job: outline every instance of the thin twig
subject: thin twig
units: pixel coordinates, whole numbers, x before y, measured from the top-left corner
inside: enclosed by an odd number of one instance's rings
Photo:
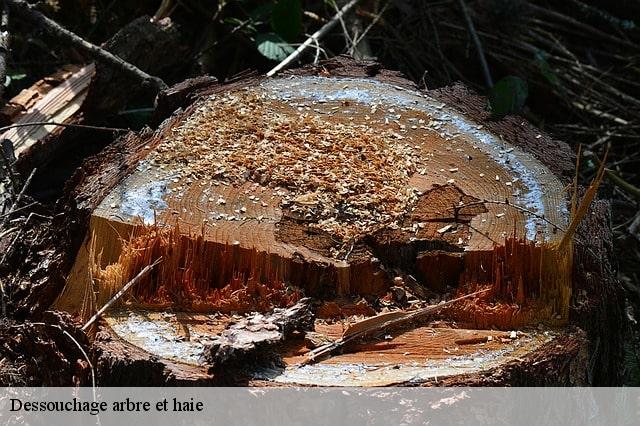
[[[30,217],[34,217],[39,218],[45,220],[53,220],[53,217],[51,216],[39,214],[40,213],[31,212],[27,217],[27,219],[22,218],[18,218],[10,220],[10,223],[15,223],[24,220],[24,224],[28,221]],[[64,213],[56,215],[57,216],[64,215]]]
[[[41,126],[48,125],[64,127],[79,128],[93,130],[107,131],[122,132],[127,132],[131,129],[97,126],[76,124],[55,122],[53,121],[42,121],[40,122],[17,123],[6,126],[0,127],[0,132],[4,132],[13,128],[17,128],[35,126]]]
[[[130,281],[119,291],[99,310],[93,315],[81,329],[85,331],[114,303],[128,291],[131,287],[137,283],[152,271],[152,269],[162,261],[162,257],[160,257],[152,264],[144,268]]]
[[[635,186],[623,179],[617,174],[613,171],[609,169],[605,169],[605,172],[608,178],[617,186],[626,192],[634,198],[640,202],[640,188]]]
[[[532,2],[527,2],[527,7],[532,10],[537,12],[545,16],[545,21],[549,21],[549,18],[555,18],[566,24],[572,25],[579,29],[584,33],[588,33],[598,38],[604,39],[612,43],[614,43],[634,49],[638,49],[637,45],[629,41],[618,38],[598,29],[577,20],[571,17],[558,12],[547,7],[538,6]]]
[[[464,17],[471,37],[473,41],[477,51],[486,85],[489,88],[493,87],[493,82],[483,49],[479,38],[472,20],[468,12],[466,4],[463,0],[458,0],[461,9]]]
[[[635,238],[640,240],[640,238],[637,231],[640,227],[640,214],[637,214],[630,224],[627,229],[630,235],[631,235]]]
[[[167,85],[158,77],[152,76],[141,70],[134,65],[107,51],[85,40],[76,34],[66,29],[53,20],[34,9],[25,0],[5,0],[18,15],[34,24],[43,26],[49,33],[62,40],[73,45],[86,53],[95,59],[100,60],[117,68],[139,80],[145,85],[152,87],[158,91],[166,89]]]
[[[480,206],[486,204],[491,204],[507,206],[519,211],[533,216],[560,230],[560,231],[565,232],[566,230],[561,226],[549,220],[543,215],[541,215],[528,209],[506,201],[492,200],[484,200],[480,201],[463,204],[458,205],[446,210],[452,210],[454,214],[462,209],[467,207]]]
[[[0,223],[0,228],[2,228],[6,222],[7,218],[14,213],[14,212],[22,198],[26,190],[30,184],[32,179],[38,169],[34,168],[27,179],[21,190],[18,194],[13,203],[9,211],[5,214],[3,219]]]
[[[334,27],[337,23],[341,21],[342,17],[352,9],[360,0],[352,0],[341,8],[333,18],[317,31],[313,34],[293,52],[275,67],[267,73],[267,77],[271,77],[286,67],[301,55],[303,51],[313,44],[316,43]]]
[[[338,20],[342,28],[346,43],[344,44],[349,45],[354,42],[353,41],[347,29],[346,24],[344,21],[343,16],[340,16]],[[337,13],[341,12],[340,11],[337,4],[335,0],[329,2],[335,9]]]
[[[32,212],[28,216],[22,225],[18,233],[9,245],[4,252],[0,261],[0,265],[4,264],[8,255],[13,249],[18,240],[22,235],[26,227],[29,223],[33,217],[38,217],[42,218],[46,220],[51,220],[52,218],[48,216],[39,215],[39,214]]]
[[[68,332],[58,325],[39,322],[32,323],[30,324],[34,325],[46,326],[58,329],[72,341],[78,348],[83,355],[90,367],[91,372],[92,382],[93,400],[96,401],[96,384],[95,373],[93,365],[88,355],[80,343]]]
[[[10,140],[5,139],[0,142],[0,157],[2,161],[0,165],[0,181],[6,177],[9,179],[11,186],[11,192],[15,192],[19,186],[19,181],[14,170],[15,155],[13,151],[13,145]],[[2,176],[2,169],[6,170],[6,176]]]
[[[612,170],[605,168],[604,170],[607,177],[617,186],[626,192],[630,195],[637,200],[640,200],[640,189],[622,178]],[[598,157],[592,152],[586,152],[585,156],[589,157],[594,160],[599,168],[603,165],[602,164]]]
[[[14,227],[7,229],[0,232],[0,239],[4,238],[5,236],[9,235],[14,232],[20,229],[19,227]]]
[[[423,318],[460,301],[473,297],[491,290],[492,289],[486,289],[468,294],[436,305],[432,305],[413,311],[402,314],[393,315],[393,313],[381,314],[382,315],[389,315],[390,318],[386,321],[378,322],[362,330],[351,333],[347,330],[342,338],[317,348],[308,353],[306,360],[301,364],[304,365],[314,362],[320,358],[335,352],[343,347],[348,343],[355,340],[392,327],[396,327],[403,324]],[[369,318],[355,324],[354,327],[367,322],[373,322],[381,316]]]
[[[211,44],[205,47],[194,56],[194,59],[197,60],[201,58],[205,54],[221,44],[223,44],[229,40],[236,32],[242,29],[252,22],[254,22],[250,19],[247,19],[235,27],[228,33],[223,37],[215,41]]]
[[[38,204],[38,202],[33,202],[26,205],[7,213],[0,215],[0,219],[7,217],[11,215],[27,209],[34,206]]]
[[[373,27],[378,23],[389,6],[392,2],[387,2],[382,9],[375,17],[372,21],[365,29],[357,38],[353,43],[349,50],[349,54],[353,55],[354,52],[357,47],[364,39]]]
[[[9,34],[8,30],[9,22],[9,12],[6,1],[2,1],[0,23],[0,100],[4,94],[4,84],[6,76],[6,58],[9,51]]]

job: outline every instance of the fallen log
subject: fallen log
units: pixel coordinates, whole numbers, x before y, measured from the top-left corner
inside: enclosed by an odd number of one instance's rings
[[[62,67],[52,74],[36,82],[29,87],[24,89],[14,97],[6,102],[0,110],[0,118],[3,126],[14,123],[20,115],[24,114],[28,111],[47,94],[56,87],[63,83],[80,70],[83,66],[70,64]]]
[[[29,125],[33,123],[52,122],[66,124],[72,124],[86,97],[89,85],[94,74],[94,65],[90,65],[83,67],[71,65],[62,68],[54,74],[39,81],[30,87],[22,91],[0,109],[0,116],[3,122],[15,127],[3,128],[0,137],[2,144],[2,152],[0,152],[0,207],[6,205],[20,188],[25,177],[34,167],[43,165],[48,159],[56,144],[44,141],[55,141],[64,127],[49,125]],[[31,168],[23,168],[19,166],[18,161],[29,163]],[[24,176],[19,174],[21,168]]]
[[[142,70],[155,75],[162,75],[180,68],[186,48],[182,43],[182,34],[169,17],[156,22],[148,16],[142,16],[127,24],[101,46],[105,50],[113,53],[127,62],[134,65]],[[103,63],[97,63],[96,79],[92,85],[87,102],[86,109],[89,116],[96,117],[119,112],[134,99],[138,104],[146,99],[151,105],[158,91],[144,87],[136,77]],[[116,86],[120,90],[112,90]],[[173,52],[169,56],[166,52]]]
[[[404,331],[315,365],[296,369],[305,339],[287,339],[281,353],[286,369],[261,376],[274,383],[329,384],[320,367],[340,378],[342,384],[396,384],[447,377],[457,384],[483,382],[480,377],[494,377],[492,384],[573,384],[613,378],[587,373],[591,364],[613,374],[618,359],[619,333],[601,337],[590,362],[585,361],[602,331],[586,315],[602,318],[613,331],[620,311],[605,248],[598,244],[609,236],[599,203],[576,232],[576,244],[561,252],[556,250],[570,225],[569,199],[564,189],[572,175],[573,154],[564,144],[552,140],[519,118],[509,117],[493,122],[483,110],[483,100],[459,87],[424,93],[396,75],[372,65],[335,60],[269,80],[251,77],[228,84],[197,84],[193,96],[179,96],[196,102],[164,121],[156,131],[129,135],[84,165],[70,183],[66,223],[59,229],[73,238],[54,253],[68,265],[66,283],[52,275],[47,288],[59,290],[53,307],[78,314],[84,311],[86,294],[95,293],[99,307],[142,269],[161,256],[164,262],[141,282],[100,325],[97,339],[99,376],[111,385],[140,368],[140,385],[172,380],[185,383],[217,380],[198,359],[235,316],[293,306],[303,295],[336,304],[351,297],[367,298],[374,307],[393,285],[396,274],[411,276],[434,293],[466,294],[486,286],[492,290],[440,312],[439,322]],[[486,341],[487,356],[479,356],[474,345],[457,345],[456,341],[487,336],[490,328],[526,329],[526,337],[513,342]],[[346,374],[354,365],[365,370],[379,362],[388,363],[375,377],[363,373],[360,381]],[[351,320],[347,318],[330,325],[315,321],[316,332],[334,334]],[[537,377],[541,360],[554,376]],[[595,303],[575,304],[585,294]],[[589,334],[570,328],[568,324],[583,326]],[[136,361],[127,361],[126,354],[136,353]],[[154,329],[154,342],[144,336]],[[556,349],[554,341],[568,349]]]
[[[67,72],[63,70],[25,90],[14,98],[10,103],[11,109],[23,110],[12,116],[12,124],[26,125],[30,123],[41,122],[72,123],[76,115],[80,110],[87,95],[91,81],[95,74],[95,68],[92,63],[73,72]],[[8,130],[0,137],[11,141],[16,159],[28,155],[32,164],[44,165],[53,150],[53,144],[45,144],[44,140],[51,140],[63,130],[61,127],[53,125],[38,125],[40,126],[16,127]],[[47,81],[55,82],[58,75],[63,81],[58,85],[49,89]],[[66,69],[76,69],[76,67],[70,67]]]
[[[17,127],[3,132],[3,139],[10,142],[17,160],[14,165],[17,177],[21,174],[23,178],[35,167],[41,171],[35,179],[37,187],[42,180],[47,182],[42,192],[35,190],[42,200],[62,192],[63,183],[78,165],[72,158],[81,158],[97,152],[122,130],[87,124],[104,122],[106,117],[119,113],[131,100],[152,102],[156,92],[147,90],[140,84],[140,80],[109,65],[100,62],[83,66],[66,65],[55,73],[35,83],[12,99],[0,111],[1,122]],[[149,72],[164,72],[175,67],[180,59],[180,55],[165,56],[166,51],[180,52],[184,49],[180,42],[181,33],[169,18],[153,23],[149,17],[142,16],[129,23],[104,44],[103,48],[124,60]],[[0,170],[0,201],[8,179],[3,178]],[[29,123],[50,123],[60,123],[60,125],[29,125]],[[74,131],[64,131],[68,127],[72,127]],[[115,85],[120,90],[112,90]]]

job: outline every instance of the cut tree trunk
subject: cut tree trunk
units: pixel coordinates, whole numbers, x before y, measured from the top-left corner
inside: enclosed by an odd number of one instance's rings
[[[428,92],[420,91],[396,74],[340,58],[271,79],[249,77],[223,85],[199,80],[179,86],[185,95],[172,94],[183,106],[152,132],[128,135],[83,166],[70,183],[64,232],[74,234],[70,244],[58,248],[59,268],[69,267],[66,282],[51,276],[48,297],[58,294],[52,307],[88,318],[143,268],[162,256],[163,262],[141,282],[101,322],[94,343],[102,384],[218,383],[344,385],[381,385],[419,383],[492,384],[581,384],[610,379],[619,359],[619,334],[596,327],[593,315],[614,329],[620,322],[617,284],[612,278],[605,245],[611,236],[605,220],[579,229],[574,242],[564,234],[571,220],[568,187],[573,171],[574,155],[565,144],[551,139],[517,116],[493,121],[483,109],[483,99],[458,86]],[[220,333],[239,328],[245,315],[293,306],[303,296],[313,297],[317,309],[314,333],[295,333],[273,348],[283,362],[276,367],[246,362],[229,377],[211,369],[205,354]],[[344,352],[314,365],[299,367],[314,338],[337,339],[353,321],[389,310],[413,310],[425,304],[470,293],[483,288],[489,291],[439,310],[437,315],[399,330],[384,331],[344,348]],[[607,211],[597,204],[589,223]]]

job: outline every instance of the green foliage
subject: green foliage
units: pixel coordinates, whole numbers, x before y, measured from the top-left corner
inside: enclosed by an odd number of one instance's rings
[[[271,26],[274,31],[283,38],[288,41],[294,41],[299,35],[302,29],[302,6],[300,0],[277,0],[273,6],[271,13]]]
[[[289,44],[277,34],[273,33],[261,33],[256,36],[256,43],[258,51],[267,58],[276,61],[281,61],[294,51],[293,47]]]
[[[302,31],[302,19],[303,13],[301,0],[275,0],[261,4],[252,10],[249,16],[252,28],[261,27],[268,23],[270,27],[271,31],[263,32],[258,29],[255,37],[255,41],[258,51],[267,58],[274,61],[280,61],[290,54],[294,49],[290,43],[296,40]]]
[[[500,117],[518,112],[524,107],[528,94],[528,87],[526,82],[522,79],[516,76],[507,76],[496,83],[492,88],[489,94],[488,107],[494,117]]]
[[[19,81],[24,79],[28,76],[27,75],[23,73],[19,73],[15,72],[17,73],[8,73],[5,77],[4,86],[7,87],[13,82],[15,81]]]

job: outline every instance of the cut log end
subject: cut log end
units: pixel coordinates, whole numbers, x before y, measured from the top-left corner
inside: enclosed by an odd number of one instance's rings
[[[508,143],[455,110],[422,93],[369,79],[300,76],[266,80],[218,89],[170,121],[137,152],[137,169],[117,184],[93,212],[87,236],[56,307],[78,313],[89,305],[99,307],[143,268],[162,256],[163,262],[133,289],[123,304],[127,309],[170,310],[203,314],[263,312],[289,307],[308,295],[328,302],[347,297],[382,298],[397,281],[395,276],[411,276],[431,294],[467,293],[486,286],[493,290],[442,311],[448,321],[460,321],[470,328],[496,327],[506,329],[539,324],[561,325],[567,321],[571,282],[571,255],[556,249],[569,223],[568,202],[563,183],[529,152]],[[534,337],[531,341],[531,350],[550,339]],[[452,333],[450,341],[465,340],[465,333]]]

